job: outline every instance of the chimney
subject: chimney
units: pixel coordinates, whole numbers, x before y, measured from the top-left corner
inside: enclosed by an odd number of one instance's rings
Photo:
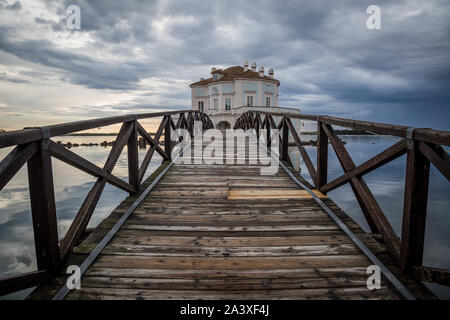
[[[264,66],[260,66],[262,67],[259,67],[259,75],[260,77],[264,77]]]
[[[201,76],[200,81],[204,81],[204,78],[202,77]]]
[[[249,65],[248,61],[245,61],[243,65],[244,69],[244,71],[250,70],[249,69]]]
[[[274,69],[272,68],[270,68],[268,73],[269,75],[269,77],[273,78],[274,76]]]
[[[251,65],[251,70],[254,72],[256,72],[256,62],[253,62]]]
[[[214,67],[211,68],[211,73],[215,72],[216,70],[216,68]]]

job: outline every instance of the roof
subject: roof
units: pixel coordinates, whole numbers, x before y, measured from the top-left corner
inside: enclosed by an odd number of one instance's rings
[[[237,78],[261,79],[272,81],[276,82],[278,86],[281,85],[279,81],[266,75],[261,77],[258,72],[255,72],[250,69],[244,72],[244,68],[240,66],[235,66],[222,70],[218,69],[210,73],[220,73],[224,75],[224,76],[217,80],[213,80],[213,78],[209,78],[204,80],[193,83],[189,86],[200,86],[207,85],[211,83],[226,81],[232,81]]]

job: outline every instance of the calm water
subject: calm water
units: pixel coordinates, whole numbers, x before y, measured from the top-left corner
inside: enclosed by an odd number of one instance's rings
[[[36,270],[36,266],[32,222],[29,200],[27,169],[25,165],[0,193],[0,277],[10,276]],[[56,159],[52,158],[59,237],[63,237],[90,189],[97,179]],[[88,227],[96,227],[121,201],[127,197],[128,193],[108,184],[105,189],[95,210]],[[71,150],[102,168],[112,147],[91,146],[72,148]],[[68,137],[54,138],[54,141],[59,141],[77,143],[99,143],[103,141],[115,141],[115,136],[107,137]],[[125,147],[112,173],[127,182],[128,176],[127,147]],[[146,174],[145,179],[158,167],[162,160],[156,152]],[[3,159],[12,148],[0,149],[0,159]],[[12,294],[9,298],[22,298],[27,292]],[[139,149],[139,162],[143,160],[146,150]]]
[[[450,183],[432,166],[430,179],[425,244],[424,265],[439,268],[450,269]],[[364,178],[396,233],[400,236],[401,232],[405,173],[406,154],[366,175]],[[346,148],[357,166],[399,141],[400,140],[391,137],[369,136],[342,136],[341,139],[347,142]],[[369,231],[368,225],[356,199],[349,185],[345,185],[329,193],[330,197],[352,218],[365,230]],[[328,182],[338,177],[344,173],[332,148],[329,144],[328,175]],[[303,177],[311,182],[306,166],[299,159],[299,153],[294,148],[290,148],[290,155],[296,169],[300,169]],[[450,299],[450,288],[434,284],[426,285],[442,298]],[[315,147],[306,147],[307,151],[315,165],[317,156]],[[315,140],[316,136],[303,136],[304,141]]]
[[[35,270],[36,267],[26,167],[26,165],[0,193],[0,277],[9,276]],[[431,172],[425,248],[424,265],[440,268],[450,268],[450,201],[450,185],[443,176],[433,168]],[[59,234],[64,235],[81,204],[96,179],[53,158],[55,189]],[[396,232],[400,235],[401,227],[403,194],[406,156],[403,156],[365,176],[366,181]],[[358,165],[395,143],[396,139],[374,136],[345,136],[341,138],[347,142],[346,146],[355,163]],[[89,227],[93,227],[100,223],[128,194],[112,186],[107,185],[90,222]],[[368,231],[367,224],[350,187],[346,185],[330,193],[330,197],[359,224]],[[93,146],[75,148],[71,150],[102,167],[112,147]],[[68,141],[75,143],[98,143],[102,141],[113,141],[116,137],[65,137],[55,140]],[[331,147],[329,147],[329,182],[343,173]],[[127,152],[125,148],[113,172],[122,179],[127,180]],[[298,151],[290,150],[291,157],[306,179],[310,179],[305,166],[299,160]],[[428,286],[442,298],[450,298],[450,288],[432,284]],[[156,153],[145,177],[149,175],[161,164],[161,159]],[[316,148],[306,147],[314,163],[316,158]],[[0,150],[1,160],[12,148]],[[20,298],[27,294],[22,292],[9,297]],[[140,150],[139,158],[141,162],[145,154],[145,150]],[[315,139],[314,136],[304,136],[305,140]]]

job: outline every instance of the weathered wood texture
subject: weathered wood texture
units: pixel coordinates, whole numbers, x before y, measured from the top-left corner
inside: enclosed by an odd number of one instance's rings
[[[203,129],[212,128],[212,122],[206,115],[192,110],[176,112],[179,116],[179,127],[175,127],[171,118],[174,112],[133,115],[90,120],[38,128],[30,128],[14,132],[0,133],[0,148],[18,144],[0,163],[0,191],[9,182],[26,162],[28,167],[29,187],[33,222],[37,264],[38,270],[46,273],[49,277],[38,277],[34,274],[22,277],[16,275],[10,279],[0,279],[0,292],[7,293],[14,292],[17,286],[11,284],[16,283],[23,287],[29,279],[29,287],[35,286],[37,280],[45,281],[50,277],[57,275],[71,253],[73,248],[86,235],[86,228],[105,187],[109,183],[128,192],[133,195],[139,192],[140,185],[155,151],[159,153],[166,161],[170,157],[166,152],[170,150],[171,130],[181,127],[193,132],[194,118],[202,121]],[[98,178],[88,194],[64,237],[59,243],[53,185],[53,175],[51,161],[52,156],[74,167]],[[114,143],[103,169],[49,139],[54,136],[96,127],[104,126],[122,122],[122,126]],[[115,165],[118,160],[126,144],[128,159],[128,183],[112,174]],[[162,116],[162,122],[154,138],[151,137],[137,120]],[[150,144],[150,149],[139,167],[138,150],[138,133]],[[167,143],[164,152],[159,146],[159,140],[164,132]],[[187,121],[184,113],[188,113]]]
[[[383,277],[381,290],[369,291],[366,286],[367,276],[366,269],[371,263],[325,212],[292,181],[282,169],[274,176],[261,176],[259,165],[229,165],[225,164],[175,164],[129,218],[81,279],[82,289],[73,291],[68,295],[67,299],[400,299],[401,297]],[[421,284],[403,275],[394,265],[386,246],[367,234],[338,208],[330,199],[316,191],[349,227],[398,275],[419,298],[433,297]],[[130,196],[79,245],[75,247],[69,263],[78,263],[89,254],[135,199]],[[49,299],[66,280],[62,275],[49,286],[41,287],[31,295],[30,299]],[[295,196],[284,198],[280,195],[291,192]],[[156,174],[146,182],[147,186]],[[253,155],[247,153],[246,160]]]
[[[260,129],[274,128],[283,129],[283,133],[280,145],[280,157],[283,161],[287,161],[285,147],[287,138],[286,129],[288,127],[315,187],[324,194],[349,183],[365,217],[372,233],[380,233],[386,243],[404,271],[414,276],[413,268],[422,266],[427,213],[428,186],[431,162],[443,176],[450,180],[450,157],[441,145],[450,146],[450,132],[439,131],[428,129],[418,129],[401,126],[323,116],[266,112],[262,111],[248,111],[236,120],[235,129],[252,129],[260,133]],[[407,153],[406,173],[401,238],[396,234],[368,186],[364,180],[363,176],[401,156]],[[364,130],[375,133],[405,138],[357,167],[332,125],[342,126],[354,129]],[[317,137],[317,164],[315,168],[298,133],[292,124],[290,119],[299,119],[316,121],[318,126]],[[327,183],[328,141],[329,141],[344,171],[343,175]],[[277,116],[281,119],[278,126],[274,123],[272,116]],[[265,117],[265,121],[255,121],[251,119]]]

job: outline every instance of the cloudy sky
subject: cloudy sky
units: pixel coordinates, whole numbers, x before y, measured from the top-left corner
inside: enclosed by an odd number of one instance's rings
[[[241,65],[245,59],[275,70],[275,77],[281,81],[279,106],[300,108],[304,113],[329,114],[346,117],[450,130],[450,1],[430,0],[276,1],[189,1],[174,1],[0,0],[0,128],[10,129],[128,113],[190,108],[190,83],[209,75],[210,68]],[[381,30],[370,30],[366,27],[367,7],[373,3],[381,7]],[[68,30],[66,8],[73,4],[81,8],[81,30]]]

